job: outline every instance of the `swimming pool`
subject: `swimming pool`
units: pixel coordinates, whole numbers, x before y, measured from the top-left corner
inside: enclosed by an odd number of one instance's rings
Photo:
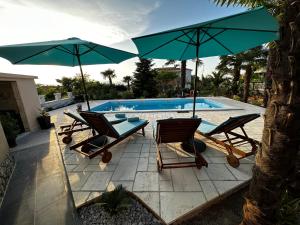
[[[193,107],[193,98],[173,98],[171,99],[147,99],[125,100],[113,100],[105,102],[97,106],[92,108],[91,111],[112,112],[138,112],[161,111],[179,111],[177,112],[184,111],[192,111]],[[203,98],[197,98],[196,103],[196,110],[222,110],[230,108],[223,104],[209,99]]]

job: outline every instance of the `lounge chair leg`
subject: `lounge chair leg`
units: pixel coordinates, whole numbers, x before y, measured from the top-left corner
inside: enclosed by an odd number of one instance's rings
[[[230,154],[226,156],[227,161],[231,167],[232,166],[234,168],[235,168],[239,167],[240,163],[238,158],[232,154]]]
[[[145,136],[145,131],[143,126],[142,131],[142,135]]]

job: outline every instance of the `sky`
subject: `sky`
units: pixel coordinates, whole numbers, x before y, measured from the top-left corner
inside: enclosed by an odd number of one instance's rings
[[[0,26],[1,30],[0,41],[0,46],[3,45],[65,39],[72,37],[76,37],[104,45],[132,52],[137,54],[137,50],[130,38],[193,24],[245,11],[245,9],[240,7],[220,7],[215,5],[212,0],[99,0],[0,0]],[[78,67],[48,66],[26,65],[13,65],[7,60],[0,58],[0,72],[14,73],[39,76],[35,83],[48,84],[57,84],[55,81],[63,76],[71,77],[80,72]],[[103,79],[101,72],[109,68],[116,70],[117,77],[113,82],[120,83],[123,77],[128,75],[132,75],[136,67],[137,58],[133,58],[119,64],[84,66],[83,71],[91,75],[91,78],[103,82],[108,82]],[[217,56],[203,59],[204,65],[200,70],[200,74],[206,75],[211,73],[215,68],[218,62]],[[164,65],[165,60],[154,60],[155,67],[160,67]],[[188,61],[188,68],[194,69],[194,62]]]

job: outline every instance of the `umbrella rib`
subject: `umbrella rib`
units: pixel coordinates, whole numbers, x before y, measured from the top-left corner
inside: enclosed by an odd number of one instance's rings
[[[96,45],[95,45],[91,48],[88,46],[84,44],[83,45],[89,49],[84,52],[78,55],[80,55],[81,56],[86,54],[92,51],[96,51],[94,49],[98,46]]]
[[[181,61],[186,51],[189,46],[190,43],[188,43],[185,48],[181,56],[180,57],[180,61]],[[190,41],[193,41],[193,39],[196,33],[195,31],[193,35],[191,39],[190,37]],[[194,43],[193,45],[195,45]]]
[[[210,38],[201,43],[201,42],[200,40],[200,44],[203,44],[211,40],[217,36],[225,32],[227,30],[225,29],[221,31],[214,35],[210,36]]]
[[[21,62],[36,56],[43,53],[48,51],[57,47],[58,45],[54,46],[53,46],[47,49],[34,54],[24,58],[15,62],[13,62],[13,64],[17,64]]]
[[[215,41],[225,49],[232,54],[234,54],[232,51],[219,41],[214,37],[210,35],[210,34],[205,31],[201,29],[204,33],[206,33],[209,37]]]
[[[177,40],[178,42],[178,39],[185,35],[185,33],[173,39],[166,42],[161,45],[160,45],[157,47],[146,53],[141,56],[141,57],[145,57],[144,56],[149,54],[153,52],[162,47],[163,47],[168,44],[172,42],[173,41]]]
[[[73,55],[74,55],[71,51],[64,47],[60,45],[58,46],[56,46],[55,49],[56,49],[63,52]],[[63,49],[58,48],[60,47]]]
[[[118,64],[119,63],[115,61],[109,57],[108,57],[105,55],[101,53],[94,49],[94,48],[98,46],[94,46],[92,50],[89,46],[83,45],[90,49],[90,51],[93,51],[107,59],[114,63]]]
[[[279,31],[273,30],[265,30],[255,29],[239,28],[222,27],[209,27],[203,26],[205,27],[200,27],[200,29],[206,28],[217,29],[221,29],[234,30],[241,31],[256,32],[265,32],[272,33],[276,33]]]
[[[185,35],[189,38],[190,42],[188,43],[193,42],[194,45],[196,45],[196,43],[193,39],[194,35],[193,37],[190,37],[188,34],[193,31],[190,31],[186,33],[184,30],[181,32],[185,33]]]

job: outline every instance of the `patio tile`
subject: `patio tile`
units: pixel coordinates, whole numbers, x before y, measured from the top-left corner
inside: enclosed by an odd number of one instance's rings
[[[163,169],[159,174],[159,180],[172,180],[171,173],[171,169]]]
[[[134,182],[133,191],[159,191],[159,186],[158,179],[159,181],[158,173],[152,172],[137,172],[136,177]]]
[[[81,189],[81,190],[96,191],[104,191],[107,187],[112,176],[113,172],[93,172],[89,177],[84,185]]]
[[[194,167],[193,170],[196,175],[198,180],[200,181],[205,180],[210,180],[210,178],[209,178],[207,173],[207,169],[206,167],[202,167],[200,170]]]
[[[148,171],[151,172],[157,172],[157,164],[155,163],[156,164],[150,163],[148,165]]]
[[[148,153],[150,152],[141,152],[140,155],[140,157],[145,157],[143,158],[147,157],[148,158],[150,154]]]
[[[159,205],[159,192],[135,192],[136,195],[144,202],[153,210],[159,215],[160,214]]]
[[[220,195],[228,191],[233,188],[234,188],[244,182],[242,181],[213,181],[214,184]]]
[[[203,192],[160,192],[160,200],[161,212],[160,214],[163,219],[168,223],[188,212],[200,205],[206,202]]]
[[[103,192],[88,192],[90,193],[86,201],[88,201],[100,196],[102,193]]]
[[[90,172],[70,172],[69,171],[68,176],[72,191],[77,191],[81,190],[82,186],[84,185],[88,178],[91,174]]]
[[[96,165],[87,165],[83,170],[83,171],[92,172],[112,172],[116,169],[117,165],[115,164],[108,163],[106,164],[102,162],[100,164]]]
[[[225,165],[226,164],[209,164],[207,169],[207,173],[211,180],[236,180],[236,179],[232,174],[227,168]]]
[[[143,143],[141,151],[143,153],[151,151],[150,150],[151,145],[148,143]]]
[[[82,192],[76,191],[71,193],[73,193],[74,203],[75,201],[75,206],[77,207],[82,204],[86,202],[87,201],[90,194],[90,192]]]
[[[127,189],[125,190],[132,191],[133,187],[133,181],[110,181],[107,188],[109,191],[114,190],[116,186],[117,187],[119,185],[121,185]]]
[[[173,182],[174,191],[200,191],[202,190],[199,183],[197,178],[195,174],[194,173],[192,168],[177,168],[171,170],[171,174]]]
[[[112,180],[117,180],[115,181],[124,180],[134,180],[136,172],[139,159],[140,158],[121,158],[121,159],[112,177]]]
[[[200,184],[201,186],[207,201],[208,201],[218,196],[219,196],[219,195],[215,187],[211,181],[200,181]]]
[[[142,144],[128,144],[125,149],[125,152],[131,152],[140,153],[142,148]]]
[[[174,191],[172,181],[168,180],[160,180],[159,183],[159,190],[162,191]]]
[[[139,161],[137,171],[147,171],[148,167],[148,158],[140,158]]]
[[[232,167],[228,164],[226,164],[227,167],[231,172],[237,179],[238,180],[247,180],[251,179],[252,175],[252,172],[253,164],[239,164],[241,165],[237,168],[234,168]]]
[[[68,172],[71,171],[76,167],[78,166],[76,165],[65,165],[66,169]]]
[[[122,158],[136,158],[140,157],[140,153],[138,152],[124,152],[122,156]]]

